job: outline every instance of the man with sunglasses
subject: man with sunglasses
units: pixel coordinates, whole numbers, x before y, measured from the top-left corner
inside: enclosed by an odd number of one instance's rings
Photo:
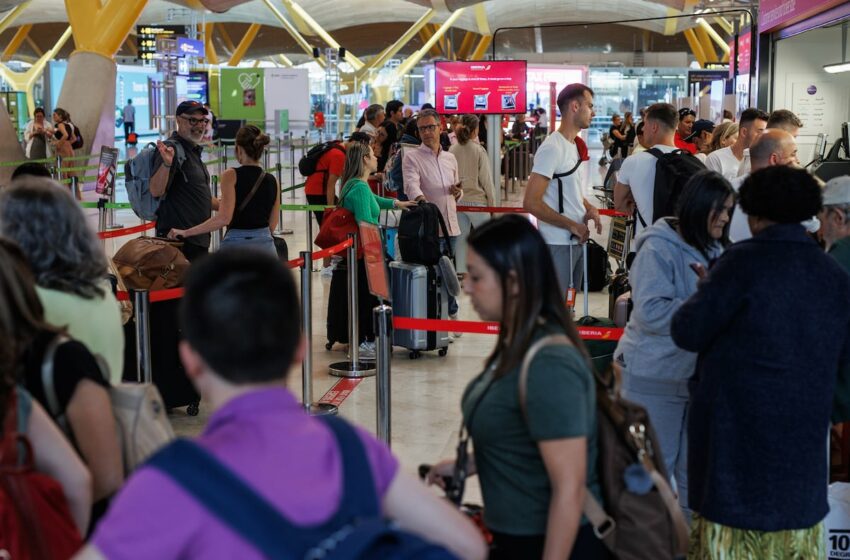
[[[201,145],[209,123],[209,111],[198,101],[183,101],[176,109],[176,131],[166,140],[157,142],[158,153],[153,162],[154,173],[151,178],[149,187],[152,195],[160,198],[156,228],[157,236],[164,237],[172,229],[188,229],[209,219],[212,210],[217,209],[218,201],[212,198],[210,192],[210,175],[202,159],[203,149]],[[208,253],[210,242],[210,233],[185,238],[182,250],[187,259],[192,261]]]

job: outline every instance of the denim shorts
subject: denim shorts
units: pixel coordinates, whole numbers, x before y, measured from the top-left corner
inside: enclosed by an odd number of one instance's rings
[[[259,250],[267,251],[272,255],[277,256],[273,238],[268,227],[255,229],[228,229],[226,236],[222,240],[220,245],[221,249],[237,247],[242,247],[255,248]]]

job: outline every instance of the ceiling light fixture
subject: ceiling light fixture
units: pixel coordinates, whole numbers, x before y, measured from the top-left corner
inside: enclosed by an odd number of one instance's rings
[[[850,71],[850,62],[848,62],[846,57],[847,37],[847,21],[842,24],[842,62],[840,63],[829,64],[823,66],[823,70],[829,73],[838,73]]]

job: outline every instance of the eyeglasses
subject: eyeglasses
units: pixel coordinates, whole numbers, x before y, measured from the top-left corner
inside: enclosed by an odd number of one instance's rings
[[[420,132],[432,132],[436,130],[437,129],[437,125],[435,124],[431,124],[433,125],[429,125],[419,126],[417,127]]]
[[[179,115],[180,117],[185,119],[186,120],[193,126],[203,124],[207,124],[211,121],[210,120],[206,118],[202,118],[200,119],[187,117],[184,115]]]

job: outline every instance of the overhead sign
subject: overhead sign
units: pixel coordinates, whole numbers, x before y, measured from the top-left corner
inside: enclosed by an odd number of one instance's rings
[[[525,114],[527,102],[526,97],[527,65],[526,61],[442,62],[435,63],[435,87],[437,112],[441,114],[460,114],[464,113],[483,114]]]
[[[730,50],[729,78],[733,78],[732,74],[735,70],[734,66],[734,62],[737,58],[737,75],[746,75],[750,73],[751,45],[751,33],[748,31],[738,35],[738,46],[736,50],[734,38],[729,44]]]
[[[759,0],[758,23],[759,33],[765,33],[781,29],[798,22],[824,12],[829,9],[841,4],[846,0]]]
[[[137,46],[139,53],[139,58],[143,60],[152,60],[157,52],[157,37],[173,37],[187,34],[187,29],[185,25],[165,25],[161,26],[143,25],[136,25],[137,39]]]
[[[700,70],[694,70],[688,71],[688,84],[706,84],[715,81],[720,81],[728,79],[728,69],[724,68],[722,69]]]
[[[203,41],[182,37],[178,37],[177,42],[177,49],[179,57],[180,56],[204,57],[204,45]]]

